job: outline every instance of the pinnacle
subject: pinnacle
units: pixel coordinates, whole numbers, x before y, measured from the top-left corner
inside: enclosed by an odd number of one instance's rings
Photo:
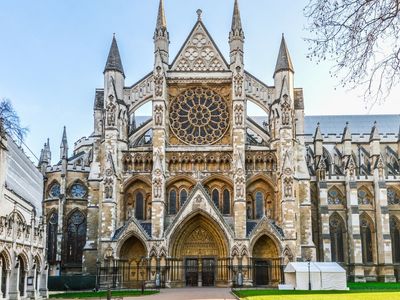
[[[380,140],[380,138],[378,130],[377,122],[375,121],[371,131],[370,137],[370,141],[375,140]]]
[[[165,14],[164,4],[164,0],[160,0],[158,12],[157,22],[156,27],[156,29],[165,29],[167,28],[167,24]]]
[[[104,72],[109,71],[116,71],[121,73],[125,77],[121,59],[117,43],[115,36],[115,34],[113,34],[112,44],[111,45],[107,61]]]
[[[317,126],[314,137],[314,141],[322,141],[323,139],[320,127],[320,123],[317,123]]]
[[[242,25],[241,20],[239,7],[238,2],[238,0],[235,0],[234,7],[234,9],[232,21],[232,25],[231,27],[232,31],[237,30],[242,30]]]
[[[282,36],[281,43],[278,57],[275,70],[275,74],[280,71],[289,71],[294,72],[294,68],[291,59],[287,46],[284,36],[283,34]]]

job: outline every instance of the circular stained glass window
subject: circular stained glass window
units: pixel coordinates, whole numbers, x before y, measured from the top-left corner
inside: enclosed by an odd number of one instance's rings
[[[81,184],[77,183],[75,183],[71,188],[71,196],[74,198],[83,198],[86,194],[86,187]]]
[[[50,197],[55,198],[59,197],[60,195],[60,186],[57,182],[55,185],[54,183],[50,189],[50,194],[49,192]]]
[[[179,140],[186,144],[199,145],[209,145],[218,142],[225,134],[229,127],[229,112],[227,102],[218,94],[210,90],[202,88],[194,88],[188,90],[171,100],[169,117],[171,130],[177,136]]]

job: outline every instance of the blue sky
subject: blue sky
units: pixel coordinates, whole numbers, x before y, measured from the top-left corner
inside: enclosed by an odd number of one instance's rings
[[[26,143],[38,156],[45,139],[49,137],[53,155],[53,164],[58,160],[62,129],[66,124],[70,148],[78,138],[90,135],[93,129],[93,102],[95,88],[103,86],[103,72],[113,32],[116,33],[126,75],[126,85],[131,85],[153,69],[153,35],[158,4],[158,0],[72,0],[64,1],[42,0],[0,1],[0,97],[10,98],[24,123],[30,130]],[[306,114],[337,114],[398,113],[400,108],[394,103],[400,89],[395,89],[385,103],[368,108],[359,96],[363,91],[347,91],[337,86],[337,81],[330,78],[329,71],[331,67],[329,62],[317,65],[306,58],[308,45],[302,39],[308,35],[303,10],[308,0],[282,0],[278,1],[256,0],[240,0],[240,6],[246,38],[245,51],[245,64],[248,71],[268,84],[273,84],[272,76],[280,43],[281,34],[284,32],[296,71],[295,86],[304,88]],[[233,0],[165,0],[168,28],[171,40],[170,55],[171,62],[197,20],[197,8],[203,9],[203,21],[224,55],[228,57],[228,37],[233,7]]]

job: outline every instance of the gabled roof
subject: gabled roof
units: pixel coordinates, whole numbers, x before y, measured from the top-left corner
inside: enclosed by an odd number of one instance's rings
[[[175,59],[172,64],[171,71],[178,71],[189,72],[187,71],[198,72],[223,71],[230,71],[226,61],[200,18],[199,18]]]

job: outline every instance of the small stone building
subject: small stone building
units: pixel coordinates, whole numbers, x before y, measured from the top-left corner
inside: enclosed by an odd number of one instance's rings
[[[45,257],[46,249],[45,225],[42,214],[43,176],[18,145],[4,131],[0,123],[0,284],[1,288],[0,299],[30,299],[47,298],[47,262]]]
[[[342,262],[352,280],[395,280],[395,263],[400,262],[398,209],[400,201],[398,115],[383,117],[305,117],[303,90],[295,86],[295,73],[286,42],[282,37],[272,84],[264,83],[244,68],[244,34],[238,4],[235,0],[229,40],[229,58],[225,59],[203,22],[201,9],[189,35],[174,59],[170,59],[168,31],[163,1],[161,0],[154,35],[154,65],[148,74],[134,84],[125,82],[125,74],[117,43],[114,36],[104,71],[104,86],[95,90],[93,111],[94,127],[91,135],[76,142],[70,155],[65,128],[63,135],[58,163],[51,165],[49,143],[45,144],[39,165],[45,177],[44,201],[48,238],[47,258],[51,275],[70,274],[98,274],[98,284],[132,287],[141,284],[177,287],[181,286],[278,285],[283,279],[283,266],[290,262],[307,260]],[[145,104],[151,106],[152,116],[140,119],[138,112]],[[251,117],[248,113],[249,104],[255,105],[265,117]],[[268,37],[259,37],[268,43]],[[273,55],[268,48],[265,53]]]

